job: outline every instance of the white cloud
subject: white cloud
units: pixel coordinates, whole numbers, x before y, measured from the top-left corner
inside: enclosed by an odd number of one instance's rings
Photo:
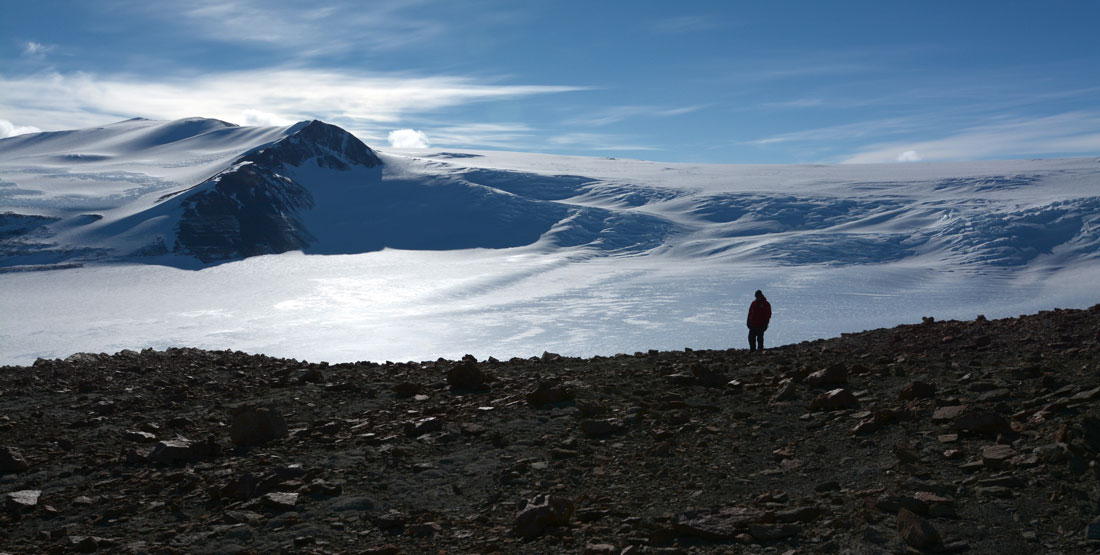
[[[917,151],[913,150],[906,150],[897,156],[897,162],[913,162],[922,160],[922,158]]]
[[[23,134],[34,133],[40,132],[41,130],[32,126],[16,126],[11,122],[4,119],[0,119],[0,138],[6,138]]]
[[[246,109],[242,113],[243,120],[242,124],[246,126],[270,126],[281,127],[290,125],[297,122],[286,119],[273,114],[253,109]]]
[[[463,76],[412,76],[405,74],[351,74],[347,72],[307,69],[265,69],[156,79],[123,75],[104,76],[86,73],[40,73],[19,77],[0,76],[0,112],[20,121],[33,121],[47,129],[63,129],[100,124],[136,116],[158,119],[173,119],[196,116],[210,117],[230,121],[272,122],[287,118],[324,120],[341,126],[365,139],[383,139],[386,131],[410,116],[473,103],[582,90],[579,86],[504,85],[482,82]]]
[[[392,131],[388,135],[388,139],[391,147],[398,148],[428,148],[430,145],[427,135],[421,131],[410,129],[401,129]]]
[[[24,46],[23,55],[32,58],[43,58],[49,51],[53,50],[54,46],[46,45],[33,41],[27,41]]]

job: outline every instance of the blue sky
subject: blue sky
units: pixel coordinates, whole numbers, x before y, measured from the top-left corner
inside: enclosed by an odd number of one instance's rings
[[[317,118],[345,127],[373,146],[428,144],[433,148],[474,148],[712,163],[844,163],[1084,156],[1100,155],[1100,2],[1094,1],[783,1],[755,2],[410,0],[366,2],[192,1],[187,2],[0,0],[0,137],[21,132],[86,127],[138,116],[160,120],[203,115],[243,124],[275,124]]]

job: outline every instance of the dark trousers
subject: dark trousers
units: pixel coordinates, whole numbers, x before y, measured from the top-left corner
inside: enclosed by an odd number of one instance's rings
[[[763,350],[763,339],[765,328],[754,328],[750,327],[748,337],[750,351],[754,351],[758,349]]]

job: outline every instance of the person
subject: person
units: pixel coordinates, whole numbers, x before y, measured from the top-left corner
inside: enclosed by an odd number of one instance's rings
[[[770,323],[771,314],[771,306],[762,292],[758,289],[755,293],[755,300],[751,303],[747,319],[747,326],[749,330],[748,340],[749,340],[750,351],[763,350],[763,336]]]

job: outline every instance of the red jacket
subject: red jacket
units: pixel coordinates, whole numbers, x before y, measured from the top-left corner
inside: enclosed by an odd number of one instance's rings
[[[771,316],[771,307],[769,302],[765,299],[757,299],[752,302],[749,310],[747,322],[748,327],[753,328],[767,328],[769,324]]]

